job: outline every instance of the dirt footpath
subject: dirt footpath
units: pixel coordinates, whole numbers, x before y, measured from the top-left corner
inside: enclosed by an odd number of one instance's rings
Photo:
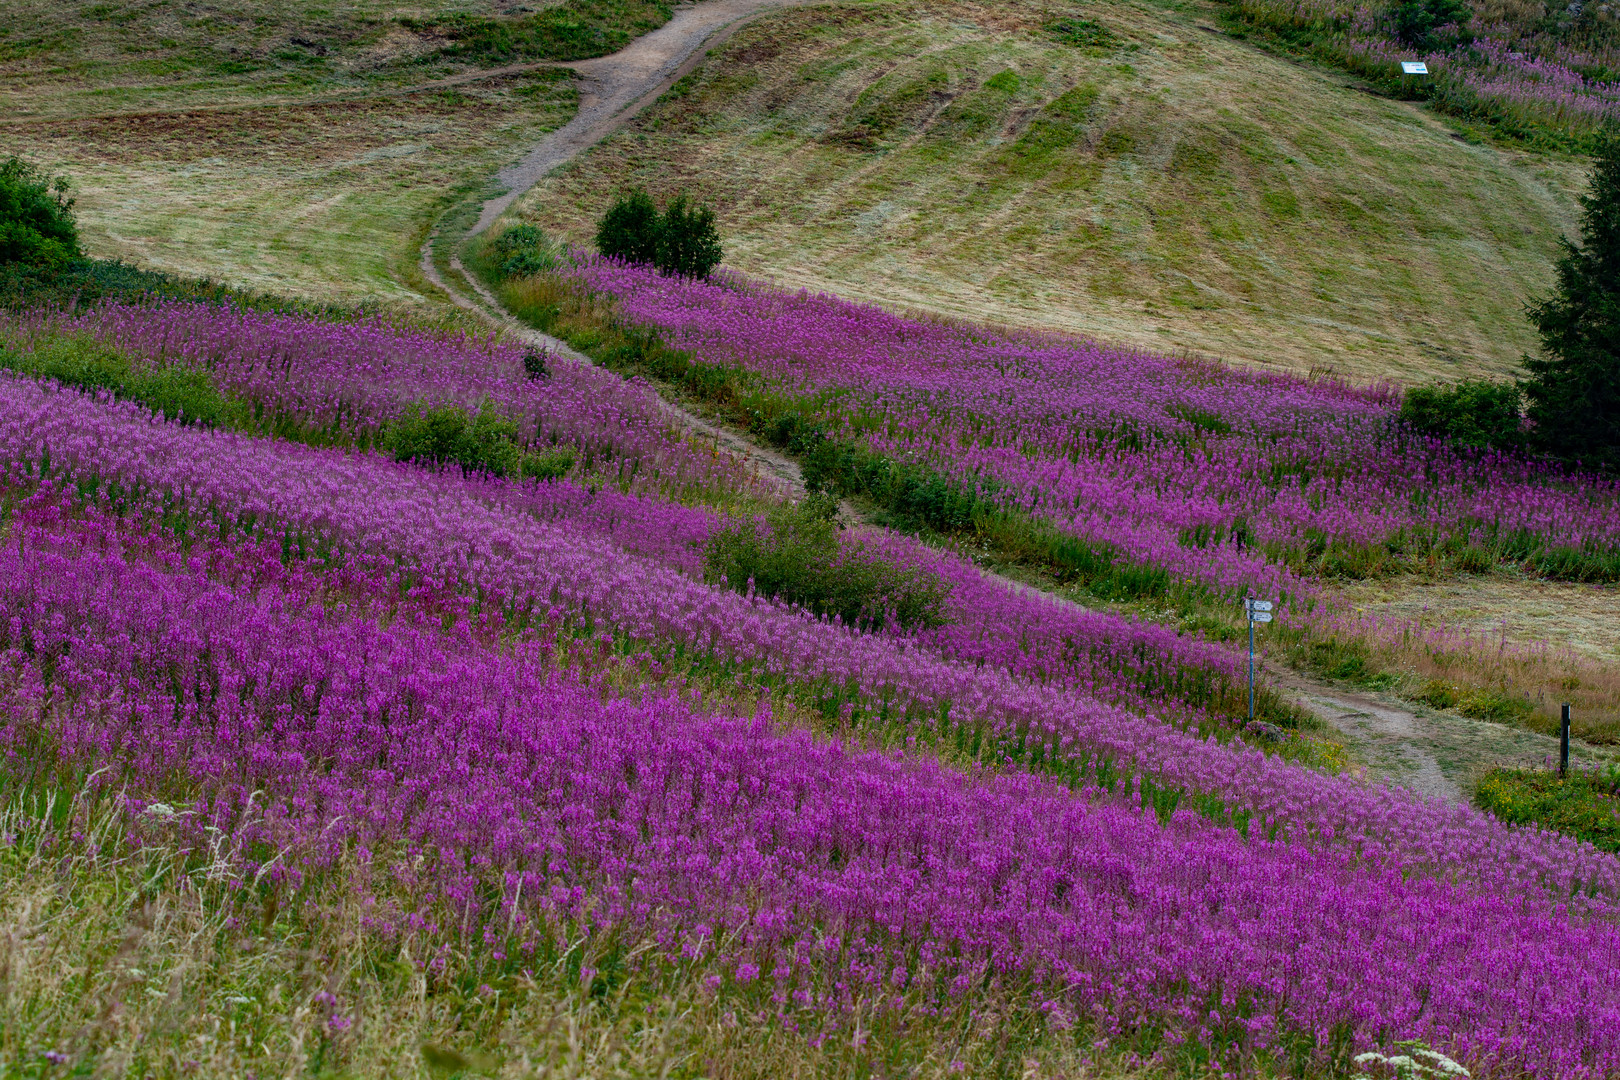
[[[520,161],[498,173],[498,183],[507,190],[487,202],[469,236],[486,230],[513,202],[554,169],[607,136],[657,98],[700,61],[707,52],[759,14],[803,3],[808,0],[705,0],[701,3],[679,6],[669,23],[635,40],[621,51],[608,56],[556,65],[573,69],[583,77],[579,110],[571,122],[547,136]]]

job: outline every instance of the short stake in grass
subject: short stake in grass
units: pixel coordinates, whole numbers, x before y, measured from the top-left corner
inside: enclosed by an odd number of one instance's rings
[[[1570,704],[1564,703],[1561,708],[1560,741],[1560,758],[1559,775],[1562,780],[1567,776],[1569,762],[1570,744]]]

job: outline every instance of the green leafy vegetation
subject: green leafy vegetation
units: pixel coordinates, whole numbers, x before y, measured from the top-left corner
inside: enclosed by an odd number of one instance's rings
[[[602,255],[636,263],[650,263],[667,276],[706,278],[720,262],[723,254],[713,209],[691,205],[684,193],[677,194],[661,214],[646,191],[637,188],[620,195],[602,216],[596,232],[596,244]]]
[[[1520,390],[1516,385],[1479,380],[1466,380],[1451,387],[1413,387],[1406,392],[1400,412],[1401,419],[1417,431],[1479,448],[1514,449],[1524,445]]]
[[[0,264],[0,309],[13,310],[91,304],[103,301],[141,303],[162,300],[180,300],[216,304],[228,304],[260,310],[307,314],[341,321],[377,311],[375,304],[344,305],[292,298],[233,286],[210,279],[148,270],[114,259],[81,259],[54,273],[22,264]]]
[[[563,476],[574,465],[574,454],[571,448],[561,448],[541,453],[525,452],[519,442],[517,425],[487,406],[470,413],[461,407],[420,405],[389,428],[383,444],[396,459],[436,467],[455,464],[467,472],[483,472],[498,476],[551,480]]]
[[[1543,727],[1532,722],[1536,714],[1535,706],[1527,699],[1498,688],[1464,686],[1442,680],[1429,680],[1415,696],[1417,700],[1437,708],[1454,710],[1473,719],[1512,723],[1522,726]]]
[[[555,247],[549,243],[541,230],[534,225],[519,225],[505,230],[490,245],[491,255],[496,260],[499,272],[504,277],[524,277],[556,268],[558,256]]]
[[[47,177],[31,164],[13,156],[0,163],[0,264],[20,264],[48,271],[59,270],[82,256],[73,212],[74,200],[68,197],[69,183],[65,176]]]
[[[660,227],[660,215],[652,199],[643,189],[637,188],[619,195],[602,217],[596,232],[596,245],[602,255],[634,263],[652,263],[656,260]]]
[[[813,495],[796,505],[774,508],[763,521],[742,521],[713,533],[705,549],[705,580],[795,604],[821,615],[838,618],[846,624],[867,627],[931,628],[947,621],[948,586],[941,580],[916,567],[902,567],[869,552],[861,542],[843,539],[836,519],[837,499],[824,495]]]
[[[660,272],[670,276],[707,278],[724,257],[712,208],[691,206],[683,192],[670,201],[662,217],[659,232],[656,265]]]
[[[1620,767],[1611,764],[1605,771],[1573,772],[1561,779],[1556,772],[1497,767],[1484,774],[1473,798],[1477,806],[1510,823],[1535,825],[1565,833],[1611,853],[1620,853]]]
[[[1465,33],[1454,32],[1448,35],[1442,32],[1445,27],[1465,27],[1473,17],[1473,10],[1465,0],[1398,0],[1389,7],[1387,15],[1394,36],[1406,45],[1423,52],[1433,52],[1456,43]]]
[[[49,380],[84,391],[109,393],[120,399],[133,401],[169,419],[211,427],[246,427],[251,413],[247,406],[220,393],[205,371],[177,367],[137,368],[125,355],[85,334],[53,336],[36,343],[32,351],[23,352],[0,346],[0,366],[22,375]]]
[[[1523,383],[1535,446],[1550,453],[1590,465],[1620,468],[1620,132],[1609,132],[1597,152],[1590,190],[1582,199],[1581,246],[1563,239],[1564,252],[1557,265],[1557,289],[1532,309],[1531,316],[1542,337],[1543,357],[1525,359],[1530,378]]]
[[[548,60],[567,61],[602,56],[619,50],[635,38],[666,23],[674,12],[667,0],[566,0],[537,12],[497,17],[460,13],[427,20],[405,19],[400,21],[410,29],[441,32],[453,41],[444,53],[452,57],[486,65],[523,60]]]

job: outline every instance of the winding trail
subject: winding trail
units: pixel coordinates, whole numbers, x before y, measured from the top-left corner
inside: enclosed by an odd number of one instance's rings
[[[804,3],[810,0],[706,0],[697,4],[680,6],[667,24],[635,40],[623,50],[607,56],[555,65],[570,68],[583,77],[579,110],[567,125],[549,134],[521,160],[497,174],[504,193],[486,202],[470,236],[482,232],[517,199],[555,168],[601,140],[647,106],[702,60],[706,53],[752,19],[764,13]]]
[[[1499,762],[1538,763],[1556,750],[1556,741],[1528,731],[1414,708],[1390,695],[1345,688],[1267,663],[1265,680],[1334,729],[1373,778],[1411,788],[1427,796],[1456,802],[1465,801],[1473,779],[1483,768]],[[568,124],[546,135],[523,158],[497,175],[503,193],[488,200],[467,236],[477,236],[546,175],[617,130],[703,60],[707,52],[757,16],[815,0],[708,0],[678,7],[671,20],[613,55],[562,64],[583,76],[579,111]],[[421,271],[458,305],[530,345],[587,365],[594,362],[565,342],[522,323],[451,253],[447,266],[460,280],[454,288],[444,281],[431,255],[436,229],[421,249]],[[798,463],[660,397],[670,423],[740,459],[765,486],[792,499],[806,491]],[[1068,599],[986,570],[1013,590],[1040,595],[1059,605],[1080,606]],[[846,503],[840,516],[849,524],[862,526],[860,516]],[[1574,758],[1591,760],[1584,747],[1577,747]]]

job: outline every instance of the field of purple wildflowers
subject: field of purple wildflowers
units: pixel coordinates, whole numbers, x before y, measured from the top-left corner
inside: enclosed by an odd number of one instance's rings
[[[1232,8],[1242,21],[1265,29],[1403,93],[1426,96],[1442,108],[1462,116],[1494,123],[1509,133],[1536,141],[1577,142],[1620,119],[1620,11],[1611,3],[1578,3],[1562,8],[1523,4],[1467,4],[1468,18],[1438,27],[1418,40],[1403,40],[1394,17],[1394,6],[1332,0],[1241,0]],[[1400,63],[1413,60],[1426,61],[1429,77],[1403,77]]]
[[[807,415],[833,439],[854,441],[896,461],[913,462],[1068,532],[1221,594],[1258,593],[1307,600],[1323,576],[1366,577],[1441,558],[1477,571],[1512,562],[1555,576],[1602,581],[1620,577],[1620,484],[1511,456],[1462,450],[1400,429],[1394,389],[1352,387],[1341,382],[1237,371],[1211,364],[1128,352],[1078,342],[907,318],[822,295],[781,291],[738,279],[704,282],[664,278],[647,269],[591,258],[568,272],[580,286],[617,297],[622,319],[655,329],[664,341],[704,364],[741,372],[765,407]]]
[[[492,342],[447,342],[375,323],[334,324],[175,305],[36,317],[11,329],[14,348],[60,333],[92,334],[145,363],[201,369],[267,421],[253,433],[166,422],[137,403],[0,373],[0,747],[10,799],[62,792],[112,809],[131,851],[166,849],[205,867],[223,938],[306,929],[335,888],[366,970],[402,970],[439,996],[479,986],[422,1037],[465,1044],[476,1000],[542,979],[598,1009],[627,1008],[631,986],[676,987],[747,1028],[801,1039],[812,1071],[878,1061],[884,1049],[1017,996],[1032,1018],[1021,1035],[1161,1075],[1352,1075],[1351,1055],[1421,1039],[1486,1077],[1601,1077],[1620,1069],[1620,863],[1586,844],[1268,754],[1209,719],[1202,702],[1240,678],[1238,656],[1219,643],[1014,590],[961,559],[900,536],[869,534],[873,552],[936,576],[949,590],[945,625],[913,632],[848,627],[771,599],[703,583],[703,543],[731,511],[691,492],[742,477],[740,467],[665,430],[648,386],[552,359],[547,378],[527,379],[520,352]],[[1312,597],[1311,536],[1371,547],[1397,535],[1478,546],[1530,531],[1587,554],[1612,551],[1613,491],[1506,459],[1464,459],[1389,434],[1389,396],[883,317],[822,298],[657,284],[593,263],[580,272],[695,356],[738,368],[877,451],[994,481],[1009,501],[1068,530],[1099,529],[1120,550],[1225,591],[1272,587]],[[636,463],[535,483],[399,463],[369,449],[377,431],[416,401],[498,408],[530,437]],[[292,989],[327,1072],[356,1066],[354,1035],[376,1021],[354,974]],[[106,1032],[9,1005],[6,1051],[20,1061],[94,1067]],[[130,979],[94,990],[89,978],[51,1016],[148,990]],[[962,1068],[1017,1076],[1025,1063],[988,1052]],[[1081,1076],[1095,1064],[1077,1055],[1052,1071]],[[241,1005],[196,1004],[221,1024]]]

